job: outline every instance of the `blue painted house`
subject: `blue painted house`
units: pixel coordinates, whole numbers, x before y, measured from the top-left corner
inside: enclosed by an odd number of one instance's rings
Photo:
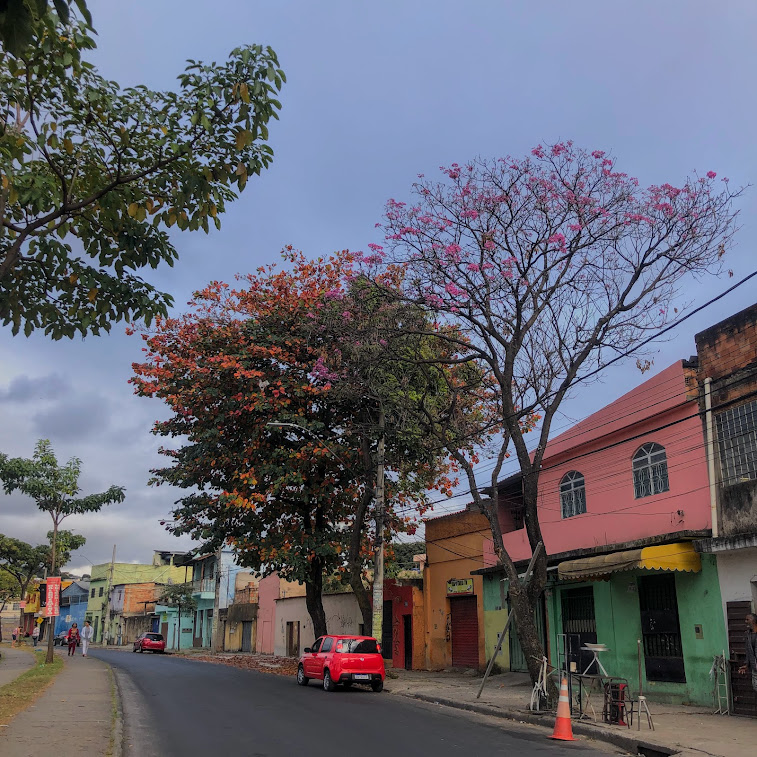
[[[67,631],[73,623],[77,623],[79,629],[83,628],[89,595],[89,581],[74,581],[60,592],[60,613],[56,619],[55,630],[56,635],[63,631]]]

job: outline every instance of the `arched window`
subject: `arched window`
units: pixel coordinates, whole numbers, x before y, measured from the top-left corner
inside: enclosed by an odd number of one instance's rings
[[[586,512],[586,505],[585,482],[583,475],[576,471],[569,471],[562,479],[560,485],[560,495],[562,518],[569,518]]]
[[[656,443],[648,443],[639,448],[634,455],[632,464],[635,498],[640,498],[661,493],[669,490],[668,469],[665,448]]]

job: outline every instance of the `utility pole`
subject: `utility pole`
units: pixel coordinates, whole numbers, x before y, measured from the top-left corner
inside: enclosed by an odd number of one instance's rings
[[[222,646],[218,637],[219,629],[220,590],[221,582],[221,570],[222,550],[223,544],[216,550],[215,590],[213,614],[211,630],[211,654],[217,654]]]
[[[109,639],[109,625],[110,595],[114,574],[114,567],[116,552],[116,545],[114,545],[112,553],[112,558],[109,570],[107,588],[105,597],[105,601],[103,604],[104,610],[102,627],[101,630],[103,640],[107,646]],[[108,633],[106,633],[106,621],[108,624]]]
[[[379,409],[379,433],[377,455],[377,473],[375,507],[375,548],[373,586],[373,606],[372,635],[381,644],[383,628],[384,570],[384,547],[385,491],[384,461],[385,451],[385,420],[383,407]]]

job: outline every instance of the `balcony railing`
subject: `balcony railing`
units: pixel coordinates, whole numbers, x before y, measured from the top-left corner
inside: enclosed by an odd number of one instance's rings
[[[197,579],[192,582],[192,592],[208,592],[215,593],[215,582],[214,578],[205,578],[203,579]]]

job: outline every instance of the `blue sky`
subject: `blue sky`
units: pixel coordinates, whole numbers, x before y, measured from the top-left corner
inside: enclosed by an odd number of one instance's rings
[[[246,42],[272,45],[287,76],[280,120],[270,130],[275,162],[226,212],[221,232],[175,234],[181,258],[176,267],[148,273],[150,280],[175,296],[178,312],[192,293],[212,279],[227,280],[276,259],[282,246],[290,243],[312,256],[380,241],[374,228],[387,198],[405,199],[418,172],[431,177],[439,166],[477,156],[522,155],[539,142],[570,138],[583,147],[613,152],[621,168],[644,183],[679,183],[694,170],[730,177],[732,186],[756,182],[757,148],[754,137],[757,6],[754,2],[557,2],[309,2],[302,0],[267,2],[110,2],[90,0],[100,47],[92,57],[103,75],[126,85],[172,88],[186,58],[222,61],[231,49]],[[127,487],[126,502],[95,516],[70,520],[89,541],[73,559],[74,567],[109,560],[113,544],[118,544],[118,560],[148,560],[153,548],[188,545],[164,533],[157,521],[169,514],[174,493],[146,487],[149,468],[159,463],[150,423],[162,412],[160,403],[133,397],[127,382],[142,345],[117,325],[110,336],[54,343],[36,335],[28,339],[0,331],[0,451],[28,457],[37,438],[50,437],[61,458],[77,455],[84,460],[84,486],[95,491],[117,482]],[[668,341],[656,347],[654,371],[693,353],[695,332],[755,302],[757,288],[747,285],[684,324]],[[610,369],[602,384],[578,391],[563,410],[572,418],[583,418],[643,380],[632,363]],[[39,543],[49,526],[28,500],[0,495],[0,531]],[[737,279],[757,267],[754,244],[757,195],[750,189],[739,202],[742,228],[727,262]],[[733,282],[727,279],[690,284],[685,298],[697,305]]]

